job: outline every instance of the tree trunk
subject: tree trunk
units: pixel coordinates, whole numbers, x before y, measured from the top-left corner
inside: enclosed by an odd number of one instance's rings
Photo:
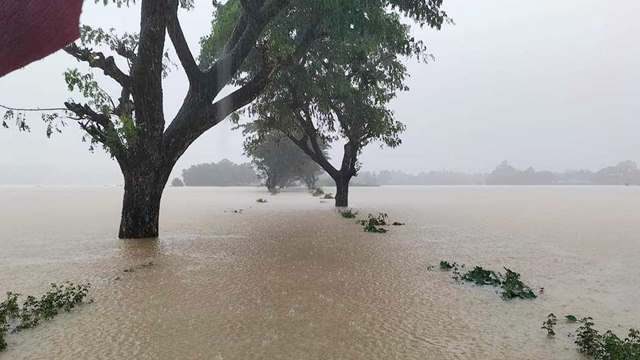
[[[348,207],[348,198],[350,177],[345,178],[341,177],[333,180],[335,180],[337,191],[336,189],[335,203],[335,207]]]
[[[125,185],[120,228],[119,233],[119,238],[124,239],[154,238],[158,236],[159,215],[161,199],[168,175],[164,177],[164,172],[156,169],[147,169],[147,171],[142,171],[124,172]]]

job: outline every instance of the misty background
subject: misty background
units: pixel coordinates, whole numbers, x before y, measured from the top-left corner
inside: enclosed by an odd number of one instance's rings
[[[367,147],[361,159],[367,171],[400,170],[410,173],[442,169],[472,173],[489,173],[504,160],[516,167],[560,172],[569,169],[599,169],[627,160],[640,161],[640,100],[640,49],[638,45],[640,2],[632,0],[598,1],[594,0],[534,1],[488,0],[483,1],[445,0],[445,8],[456,24],[445,26],[441,32],[414,27],[414,35],[427,43],[436,60],[426,65],[409,60],[411,90],[400,95],[392,104],[397,118],[408,126],[398,149],[381,149],[375,145]],[[47,140],[38,114],[31,114],[30,118],[31,134],[20,133],[14,128],[0,130],[0,184],[121,184],[122,180],[117,164],[101,150],[90,153],[78,127],[71,122],[64,133]],[[0,104],[16,107],[60,107],[69,96],[61,74],[69,67],[83,68],[70,56],[61,51],[0,79]],[[208,132],[192,145],[174,168],[174,177],[193,164],[217,161],[226,158],[238,163],[248,161],[242,154],[242,137],[239,131],[231,131],[231,122],[225,121]],[[132,32],[138,30],[138,8],[118,9],[114,6],[105,7],[86,0],[81,23]],[[197,0],[195,10],[181,13],[182,25],[195,56],[199,53],[199,38],[210,31],[211,1]],[[174,69],[164,81],[165,111],[167,124],[176,112],[187,90],[185,73]]]

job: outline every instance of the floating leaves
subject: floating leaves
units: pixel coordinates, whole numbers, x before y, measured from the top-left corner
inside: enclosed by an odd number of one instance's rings
[[[504,300],[510,300],[515,298],[526,299],[534,299],[537,297],[530,287],[524,284],[520,279],[520,274],[515,272],[510,269],[505,267],[505,274],[486,269],[480,266],[475,266],[472,270],[462,273],[461,271],[465,268],[465,264],[458,264],[454,262],[449,262],[444,260],[440,262],[440,269],[446,271],[453,271],[452,277],[459,282],[461,280],[473,283],[480,286],[492,286],[501,287],[502,291],[501,295]]]
[[[33,296],[27,296],[21,305],[19,305],[20,294],[8,292],[6,300],[0,303],[0,351],[5,350],[7,346],[5,338],[6,334],[10,332],[19,332],[23,330],[35,327],[43,321],[50,320],[56,316],[62,311],[69,312],[77,306],[83,303],[89,291],[90,284],[76,284],[69,282],[59,284],[52,283],[49,290],[43,295],[39,299]]]

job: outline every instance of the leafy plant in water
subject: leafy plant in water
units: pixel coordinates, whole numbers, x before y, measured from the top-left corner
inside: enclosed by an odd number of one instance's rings
[[[452,271],[452,277],[457,281],[463,280],[481,286],[489,285],[492,286],[500,286],[503,290],[501,295],[504,300],[509,300],[514,298],[529,299],[534,299],[536,296],[530,287],[524,284],[520,279],[520,275],[505,267],[506,275],[494,271],[485,269],[480,266],[476,266],[471,270],[464,273],[460,272],[465,268],[465,265],[443,260],[440,263],[440,270]]]
[[[455,263],[449,263],[448,261],[442,260],[439,265],[441,270],[443,270],[447,271],[453,269],[453,268],[458,265],[454,262]]]
[[[312,196],[316,197],[324,195],[324,191],[320,188],[316,188],[312,193]]]
[[[6,300],[0,303],[0,351],[6,349],[7,345],[5,337],[8,332],[17,332],[37,326],[42,320],[49,320],[58,315],[60,311],[64,311],[68,312],[85,301],[91,284],[74,284],[70,282],[66,282],[61,285],[53,283],[48,291],[38,299],[33,296],[27,296],[21,307],[18,302],[19,294],[8,292]]]
[[[533,299],[537,297],[532,290],[520,280],[520,274],[512,271],[505,267],[506,274],[503,281],[501,285],[503,290],[502,297],[505,299],[521,298],[522,299]]]
[[[495,272],[490,270],[486,270],[479,266],[476,266],[474,269],[462,275],[462,280],[463,280],[475,283],[477,285],[491,285],[498,286],[501,284],[501,280]]]
[[[365,232],[378,233],[385,233],[388,231],[380,226],[387,225],[387,221],[388,215],[385,213],[380,213],[376,216],[369,214],[367,220],[359,220],[358,222],[362,225]]]
[[[630,329],[626,338],[621,339],[609,329],[601,335],[594,327],[594,323],[592,317],[586,317],[580,320],[581,324],[576,331],[576,338],[575,342],[578,347],[578,351],[590,358],[597,360],[636,360],[640,359],[640,331],[636,329]],[[554,335],[553,327],[556,323],[555,315],[550,314],[547,320],[543,324],[542,328],[546,330],[549,335]],[[578,319],[573,315],[566,315],[565,318],[570,322],[574,322]]]
[[[577,316],[569,314],[571,315],[566,315],[565,318],[568,322],[576,322],[578,321]]]
[[[597,359],[601,358],[601,351],[603,346],[602,341],[602,337],[594,327],[594,323],[592,317],[586,317],[581,320],[582,324],[577,331],[575,343],[578,345],[578,349],[580,352],[593,357]]]
[[[363,226],[365,223],[369,223],[376,226],[382,226],[387,225],[387,221],[388,215],[385,213],[377,213],[379,214],[375,216],[371,214],[369,214],[367,219],[365,220],[361,220],[359,221]]]
[[[341,210],[340,213],[343,218],[347,218],[349,219],[354,218],[357,216],[357,212],[352,210],[353,209],[344,209],[346,210]]]
[[[543,322],[543,324],[541,328],[547,331],[548,336],[555,336],[554,326],[557,324],[557,317],[552,313],[550,313],[547,318],[548,319]]]
[[[630,329],[628,335],[625,339],[621,339],[610,330],[607,330],[604,334],[600,334],[594,327],[594,323],[592,317],[586,317],[581,320],[582,325],[577,329],[575,342],[578,346],[580,352],[597,360],[629,360],[640,359],[640,331],[636,329]]]

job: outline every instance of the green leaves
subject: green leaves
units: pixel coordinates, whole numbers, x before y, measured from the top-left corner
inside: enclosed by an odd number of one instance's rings
[[[574,315],[566,315],[565,318],[568,322],[577,322],[578,320],[576,316]]]
[[[502,295],[503,299],[509,300],[514,298],[529,299],[535,299],[536,297],[532,290],[527,286],[520,280],[520,274],[512,271],[505,267],[506,273],[501,283],[501,286],[503,290]]]
[[[387,225],[388,214],[384,213],[378,213],[378,215],[373,216],[375,215],[369,214],[366,220],[359,220],[358,223],[362,225],[365,232],[376,233],[386,233],[387,231],[386,229],[381,227]]]
[[[352,209],[347,209],[339,211],[340,215],[344,218],[351,219],[356,217],[358,213],[357,211],[353,211]]]
[[[457,281],[461,280],[474,283],[479,286],[496,286],[502,289],[501,297],[505,300],[510,300],[515,298],[526,299],[534,299],[537,297],[530,287],[524,284],[520,279],[520,274],[513,271],[505,267],[505,274],[485,269],[480,266],[475,266],[472,270],[462,273],[466,265],[442,260],[440,263],[440,270],[453,271],[452,277]]]
[[[18,301],[21,294],[9,292],[7,294],[6,300],[0,303],[0,351],[5,350],[7,346],[5,336],[9,331],[16,332],[35,327],[43,321],[50,320],[56,316],[62,311],[68,312],[84,302],[90,288],[90,284],[75,284],[70,282],[66,282],[62,284],[51,283],[49,291],[42,295],[39,299],[33,296],[27,296],[20,306]]]
[[[409,90],[405,83],[407,70],[402,61],[404,57],[414,56],[419,58],[428,57],[425,44],[411,36],[409,26],[403,23],[403,16],[439,29],[447,16],[440,9],[443,1],[391,0],[351,0],[347,1],[327,0],[293,0],[288,8],[272,21],[263,33],[256,52],[242,65],[245,75],[236,77],[236,83],[241,83],[259,71],[262,60],[259,55],[264,54],[268,63],[275,64],[279,70],[272,77],[262,96],[248,109],[247,114],[253,117],[254,130],[257,134],[277,130],[297,139],[307,137],[318,138],[325,145],[342,138],[351,145],[354,158],[347,161],[352,165],[349,171],[357,172],[359,165],[357,157],[365,146],[376,141],[393,148],[401,144],[400,135],[406,127],[396,120],[388,105],[398,92]],[[201,40],[200,67],[207,68],[217,60],[231,37],[235,24],[242,19],[243,10],[240,0],[231,0],[217,7],[211,34]],[[303,34],[313,34],[306,43]]]
[[[475,266],[474,269],[462,275],[462,280],[468,281],[480,286],[487,285],[498,286],[501,284],[501,280],[495,272],[490,270],[486,270],[479,266]]]
[[[640,359],[640,331],[636,329],[629,329],[627,337],[622,339],[610,330],[600,333],[596,328],[592,317],[584,317],[579,321],[580,325],[575,332],[575,343],[578,347],[578,351],[588,357],[595,360],[633,360]],[[555,335],[554,326],[558,323],[555,316],[552,312],[543,323],[542,329],[546,329],[549,336]],[[573,314],[564,316],[569,322],[573,323],[579,320]]]
[[[554,328],[557,323],[557,317],[552,313],[550,313],[547,318],[548,319],[543,322],[543,324],[541,328],[547,331],[548,336],[555,336],[555,332]]]

